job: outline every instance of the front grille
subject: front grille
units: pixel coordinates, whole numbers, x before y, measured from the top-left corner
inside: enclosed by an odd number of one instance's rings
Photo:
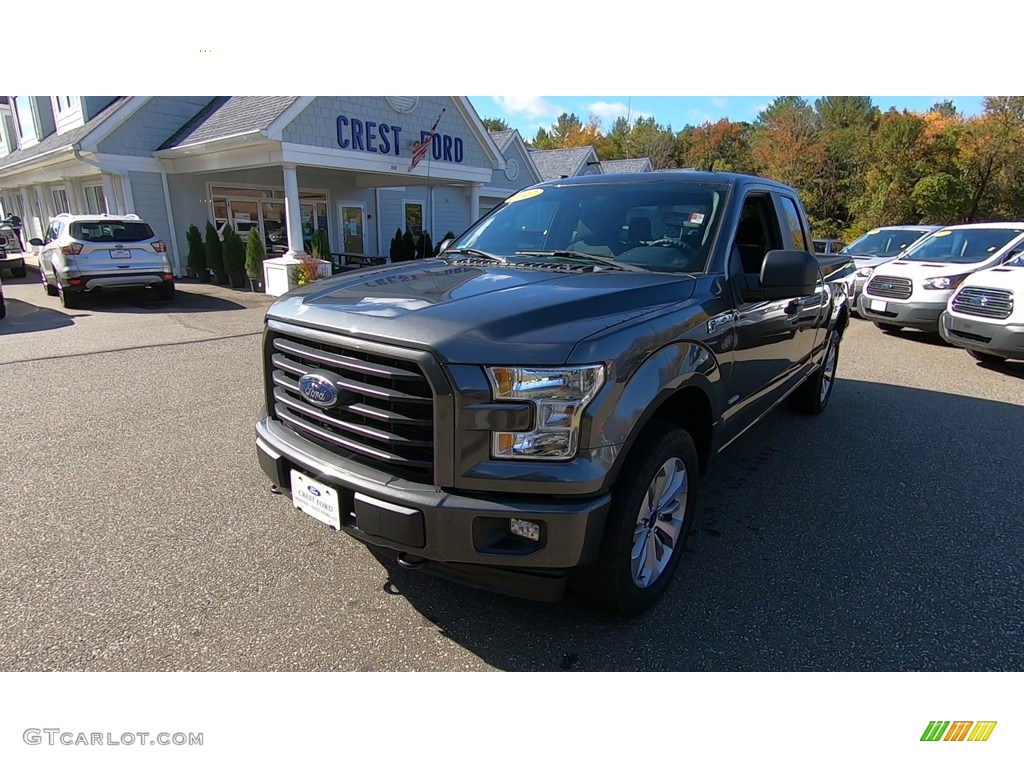
[[[958,292],[952,303],[952,309],[959,313],[997,319],[1007,319],[1013,311],[1013,292],[1005,290],[985,288],[965,287]]]
[[[912,280],[901,277],[878,276],[871,279],[866,288],[866,293],[871,295],[889,298],[902,299],[907,299],[911,296],[913,289]]]
[[[329,343],[271,330],[267,348],[273,416],[304,438],[342,457],[410,480],[429,483],[433,481],[434,429],[433,391],[419,365],[411,360],[366,352],[340,339]],[[313,371],[326,372],[349,401],[327,408],[312,405],[301,396],[298,383],[301,376]]]

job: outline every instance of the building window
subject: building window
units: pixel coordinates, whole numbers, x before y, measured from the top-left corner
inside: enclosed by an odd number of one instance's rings
[[[35,139],[36,135],[30,98],[26,96],[15,96],[13,99],[13,105],[15,114],[15,118],[20,138],[24,141]]]
[[[404,205],[404,211],[405,227],[415,238],[421,234],[423,225],[423,203],[406,202]]]
[[[93,185],[83,187],[85,196],[87,209],[88,214],[95,215],[107,213],[106,205],[102,185]]]
[[[63,188],[55,188],[51,190],[55,214],[66,213],[71,213],[66,190]]]

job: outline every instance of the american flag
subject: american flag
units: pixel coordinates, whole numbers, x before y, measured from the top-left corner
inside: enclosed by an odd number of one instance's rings
[[[432,141],[437,129],[439,123],[446,109],[442,110],[427,136],[420,142],[415,145],[412,156],[412,160],[410,165],[408,171],[412,171],[426,155],[432,146]]]

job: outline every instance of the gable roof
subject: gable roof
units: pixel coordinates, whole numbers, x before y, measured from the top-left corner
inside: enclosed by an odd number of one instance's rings
[[[498,131],[488,131],[500,150],[504,152],[509,144],[513,141],[517,131],[513,129],[514,130]]]
[[[265,130],[290,106],[300,97],[292,96],[222,96],[212,99],[210,103],[162,144],[157,151],[187,146]]]
[[[544,150],[531,150],[530,154],[544,181],[577,175],[585,162],[592,158],[597,159],[595,150],[591,146],[560,149]]]
[[[606,173],[639,173],[653,171],[653,166],[652,161],[647,157],[642,158],[625,159],[602,161],[602,167]]]
[[[5,169],[48,153],[69,149],[80,142],[89,134],[126,104],[133,97],[118,97],[83,125],[59,134],[54,132],[37,143],[25,149],[18,149],[0,160],[0,170]]]

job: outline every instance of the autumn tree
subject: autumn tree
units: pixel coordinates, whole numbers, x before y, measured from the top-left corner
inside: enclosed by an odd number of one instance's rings
[[[754,171],[750,148],[751,124],[740,122],[732,122],[725,117],[714,123],[707,122],[699,126],[688,126],[679,133],[676,139],[676,160],[679,167],[692,168],[707,171],[728,171],[745,173]]]

